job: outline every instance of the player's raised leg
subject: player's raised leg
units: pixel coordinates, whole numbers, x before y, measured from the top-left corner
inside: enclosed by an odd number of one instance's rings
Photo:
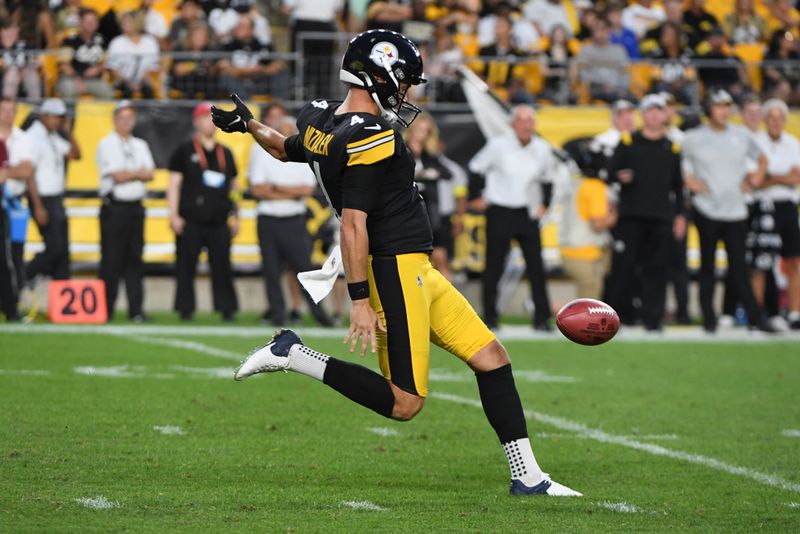
[[[317,379],[351,400],[386,417],[393,417],[395,410],[395,394],[389,381],[379,374],[365,367],[336,359],[305,346],[300,338],[292,330],[279,330],[265,346],[255,351],[246,358],[235,372],[234,376],[235,380],[243,380],[255,374],[280,371],[292,371]],[[403,399],[397,410],[399,420],[408,415],[410,408],[408,399]]]

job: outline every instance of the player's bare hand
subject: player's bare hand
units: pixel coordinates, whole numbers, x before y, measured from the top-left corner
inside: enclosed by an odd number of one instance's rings
[[[49,219],[49,215],[45,207],[41,205],[34,207],[34,219],[38,225],[42,227],[47,226]]]
[[[360,355],[365,356],[368,345],[374,354],[377,350],[376,329],[386,333],[386,328],[382,323],[379,316],[371,307],[367,298],[353,301],[350,314],[350,327],[346,336],[343,342],[350,345],[350,353],[354,352],[357,348],[360,340],[361,344]]]
[[[624,184],[628,184],[632,182],[634,177],[634,172],[630,169],[622,169],[617,172],[617,178],[620,183]]]
[[[687,176],[683,179],[688,190],[693,193],[703,193],[708,192],[708,185],[702,180],[692,177]]]
[[[238,234],[240,230],[240,222],[238,216],[234,216],[230,218],[228,225],[232,238],[235,238]]]
[[[452,230],[451,234],[454,239],[461,235],[464,231],[464,225],[463,221],[460,217],[452,223]]]
[[[679,240],[683,239],[686,234],[687,226],[687,221],[685,216],[681,215],[677,215],[674,220],[673,225],[673,234],[675,239]]]
[[[178,216],[174,216],[170,218],[170,225],[173,231],[177,235],[182,235],[185,227],[185,221],[182,217]]]

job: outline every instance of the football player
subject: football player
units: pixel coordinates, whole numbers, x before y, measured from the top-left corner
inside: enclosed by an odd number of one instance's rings
[[[388,418],[405,421],[413,418],[422,408],[427,395],[430,341],[459,357],[475,372],[484,411],[504,448],[511,469],[511,495],[581,496],[577,492],[553,481],[540,468],[532,452],[523,411],[506,351],[464,298],[431,264],[432,234],[426,208],[414,182],[415,160],[393,125],[408,126],[421,110],[405,100],[410,87],[424,83],[422,59],[415,45],[403,35],[385,30],[370,30],[353,37],[343,57],[340,79],[350,87],[344,101],[313,100],[300,111],[297,121],[299,134],[287,138],[257,121],[237,95],[230,95],[236,106],[232,111],[213,108],[213,120],[222,131],[248,133],[268,152],[281,161],[307,162],[341,222],[342,257],[352,304],[351,325],[344,342],[364,355],[368,347],[378,355],[382,376],[365,367],[340,360],[307,347],[292,330],[280,330],[265,346],[248,356],[234,374],[238,381],[261,372],[293,371],[315,378],[352,400]]]

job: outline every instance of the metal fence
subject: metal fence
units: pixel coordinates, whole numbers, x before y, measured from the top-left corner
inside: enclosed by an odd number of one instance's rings
[[[70,60],[69,51],[4,52],[1,68],[5,95],[13,93],[36,100],[41,97],[56,95],[71,99],[86,95],[101,99],[126,97],[164,99],[222,99],[232,92],[257,100],[280,99],[289,102],[300,102],[319,97],[341,98],[346,88],[338,80],[339,62],[351,34],[335,32],[301,32],[295,37],[294,52],[284,53],[240,50],[232,52],[165,52],[157,57],[131,56],[120,66],[87,83],[65,76],[59,65]],[[673,60],[642,60],[624,65],[577,65],[575,57],[562,64],[555,64],[543,56],[465,58],[457,54],[428,55],[423,48],[429,84],[417,89],[416,97],[427,104],[466,104],[456,71],[464,63],[484,78],[493,90],[509,102],[549,101],[561,105],[594,103],[620,96],[636,99],[651,91],[671,91],[682,104],[695,105],[702,98],[705,80],[725,71],[738,92],[765,92],[776,84],[763,74],[773,68],[793,87],[800,85],[800,61],[756,60],[745,61],[740,59],[710,60],[681,58]],[[583,78],[589,68],[618,69],[615,91],[597,92],[596,83]]]

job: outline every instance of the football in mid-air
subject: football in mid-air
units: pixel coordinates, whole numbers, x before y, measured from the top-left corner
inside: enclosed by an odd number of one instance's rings
[[[620,320],[618,315],[612,307],[602,301],[586,298],[579,298],[564,305],[558,313],[556,319],[556,323],[559,329],[567,338],[576,343],[584,345],[598,345],[613,339],[620,327]]]

